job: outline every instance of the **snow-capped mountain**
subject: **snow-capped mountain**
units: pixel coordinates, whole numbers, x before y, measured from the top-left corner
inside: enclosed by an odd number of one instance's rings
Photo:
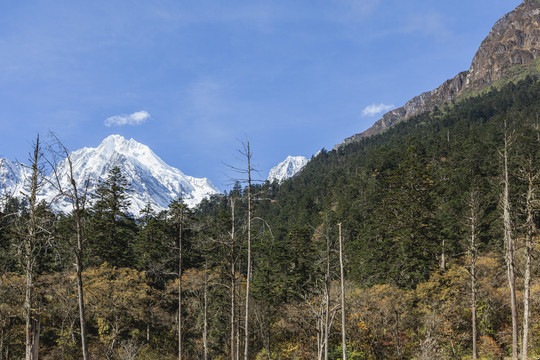
[[[167,209],[170,202],[181,195],[185,203],[191,207],[196,206],[206,196],[219,193],[218,189],[206,178],[195,178],[184,174],[179,170],[167,164],[162,160],[147,146],[132,139],[128,140],[119,135],[110,135],[96,148],[84,148],[70,153],[70,158],[73,165],[74,178],[81,188],[88,179],[89,183],[89,193],[93,192],[101,180],[105,180],[110,170],[115,167],[119,168],[122,174],[131,185],[130,200],[131,204],[129,210],[134,216],[138,216],[140,212],[149,202],[156,211]],[[41,191],[40,198],[52,203],[54,209],[66,212],[71,211],[71,206],[68,202],[57,197],[58,192],[50,183]],[[68,163],[66,159],[57,166],[57,173],[61,174],[60,182],[64,188],[69,188]],[[16,183],[23,183],[22,178],[16,175],[16,171],[7,166],[5,171],[10,171]]]
[[[289,178],[293,176],[297,173],[306,165],[309,160],[303,156],[288,156],[285,160],[274,167],[270,170],[269,175],[267,179],[270,182],[276,181],[280,183]]]
[[[17,162],[12,162],[7,159],[0,159],[0,196],[9,195],[19,195],[23,189],[24,180],[28,177],[30,173],[30,169],[21,164]]]

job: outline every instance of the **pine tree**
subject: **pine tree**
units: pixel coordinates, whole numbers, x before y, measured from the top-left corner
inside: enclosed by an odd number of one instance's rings
[[[122,174],[118,167],[113,167],[109,172],[106,180],[99,183],[94,195],[95,201],[91,222],[93,242],[94,262],[108,262],[111,266],[128,267],[133,265],[132,254],[132,243],[136,233],[136,224],[127,211],[130,204],[129,195],[129,190],[130,184]]]

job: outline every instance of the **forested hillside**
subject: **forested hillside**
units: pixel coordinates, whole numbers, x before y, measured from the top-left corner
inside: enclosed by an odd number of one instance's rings
[[[233,191],[204,201],[192,211],[179,199],[158,215],[149,206],[135,219],[126,212],[130,199],[129,187],[118,168],[112,169],[107,180],[100,183],[93,200],[86,197],[83,184],[72,181],[70,189],[59,189],[58,196],[71,201],[71,214],[56,214],[36,199],[50,152],[37,140],[32,151],[32,176],[25,185],[25,201],[4,197],[0,217],[0,359],[20,358],[31,351],[43,359],[343,359],[342,313],[345,319],[347,359],[460,359],[464,358],[503,359],[524,343],[531,357],[540,355],[540,287],[538,257],[540,134],[540,81],[529,77],[523,81],[414,116],[380,134],[316,155],[296,176],[282,183],[250,183],[257,145],[248,143],[241,149],[247,164],[238,166],[238,182]],[[343,243],[344,285],[341,292],[340,239]],[[511,296],[509,274],[514,274],[515,302]]]

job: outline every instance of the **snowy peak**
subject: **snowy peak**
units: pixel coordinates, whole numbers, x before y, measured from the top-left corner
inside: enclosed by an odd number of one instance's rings
[[[181,196],[189,207],[194,207],[206,196],[219,193],[218,189],[206,178],[201,179],[187,176],[177,169],[167,164],[161,159],[147,146],[132,139],[128,140],[119,135],[110,135],[96,148],[84,148],[72,153],[71,158],[74,165],[76,179],[80,184],[89,179],[94,191],[99,181],[106,179],[110,170],[115,167],[120,168],[122,174],[131,185],[132,194],[130,212],[136,216],[149,202],[156,211],[167,209],[170,202]]]
[[[0,196],[9,195],[16,195],[20,194],[23,189],[24,181],[29,175],[30,170],[23,165],[17,162],[12,162],[7,159],[0,158]]]
[[[269,175],[267,179],[270,182],[276,181],[280,183],[289,178],[293,176],[297,173],[307,164],[308,160],[305,156],[288,156],[285,160],[270,170]]]
[[[110,135],[102,141],[96,150],[96,153],[103,158],[112,158],[113,156],[122,155],[131,160],[135,160],[147,166],[155,168],[158,167],[166,167],[172,169],[172,168],[164,162],[147,146],[138,142],[133,139],[128,140],[119,135]]]
[[[139,216],[141,210],[149,203],[156,212],[167,209],[170,203],[181,196],[188,206],[193,207],[200,203],[207,196],[220,193],[218,189],[206,178],[195,178],[184,174],[179,170],[167,164],[161,159],[147,146],[132,139],[128,140],[119,135],[110,135],[102,141],[97,148],[83,148],[70,153],[70,158],[73,168],[73,176],[80,188],[88,181],[90,195],[96,190],[99,183],[107,178],[111,169],[118,167],[123,175],[130,184],[130,207],[128,211],[135,216]],[[29,170],[22,165],[5,160],[0,170],[0,194],[11,194],[18,195],[23,186]],[[58,198],[58,192],[53,185],[55,181],[51,176],[48,183],[40,194],[40,198],[50,202],[55,210],[66,212],[71,212],[71,205],[66,199]],[[60,183],[64,189],[70,188],[68,159],[65,159],[57,165],[56,173],[60,175]]]

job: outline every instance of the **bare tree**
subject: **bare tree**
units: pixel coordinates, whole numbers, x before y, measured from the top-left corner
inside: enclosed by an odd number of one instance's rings
[[[330,233],[330,227],[328,217],[325,218],[325,233],[315,229],[316,234],[323,237],[326,241],[325,262],[325,271],[323,289],[322,289],[324,301],[324,318],[321,319],[321,340],[320,345],[323,351],[319,351],[319,360],[323,359],[328,360],[329,340],[331,324],[333,321],[335,314],[334,309],[330,309],[331,281],[331,259],[332,247]]]
[[[203,359],[208,360],[208,269],[205,261],[204,270],[204,278],[203,301]]]
[[[346,317],[345,300],[344,277],[343,252],[342,226],[340,222],[338,225],[339,231],[339,256],[340,260],[341,294],[341,298],[342,332],[342,359],[347,360],[347,356],[346,333],[346,328],[345,323]]]
[[[522,360],[528,360],[528,355],[530,304],[530,297],[532,261],[534,244],[533,240],[536,233],[536,226],[534,220],[534,216],[536,197],[536,182],[540,174],[534,172],[533,163],[532,159],[529,159],[528,168],[525,172],[525,176],[528,184],[525,202],[526,213],[525,232],[526,262],[525,266],[524,279],[523,309],[524,313],[523,318],[523,329],[522,352]]]
[[[472,353],[472,359],[476,360],[478,356],[477,347],[477,273],[476,269],[477,249],[477,241],[480,212],[480,202],[478,198],[478,194],[476,190],[472,190],[468,195],[467,200],[467,204],[469,208],[469,213],[467,217],[467,224],[470,229],[469,258],[470,258],[469,272],[471,284],[471,306],[472,328],[472,342],[473,346]]]
[[[515,281],[515,243],[512,234],[511,209],[509,191],[508,154],[510,143],[510,137],[508,133],[507,124],[505,119],[504,124],[504,147],[501,155],[503,158],[503,190],[502,199],[503,217],[504,233],[505,257],[507,268],[507,275],[509,284],[511,307],[512,329],[512,360],[518,360],[518,320]]]
[[[248,207],[247,226],[247,265],[246,284],[245,303],[244,326],[244,360],[249,360],[249,325],[250,303],[250,292],[252,273],[252,253],[251,249],[252,243],[252,206],[252,173],[256,171],[252,164],[252,159],[253,155],[251,151],[249,139],[242,143],[242,149],[238,151],[241,155],[243,160],[246,164],[246,168],[242,168],[230,166],[234,171],[247,177],[247,178],[242,179],[242,182],[247,183],[247,203]]]
[[[231,323],[230,346],[230,352],[231,360],[235,360],[235,339],[236,307],[236,269],[235,238],[235,200],[232,196],[230,199],[231,213],[231,221],[230,244],[230,260],[231,290]]]
[[[25,189],[28,193],[23,194],[28,198],[28,219],[24,225],[23,236],[24,263],[25,275],[25,296],[23,308],[25,317],[26,338],[25,341],[25,360],[37,360],[39,352],[40,317],[34,313],[34,300],[35,275],[37,258],[40,248],[40,238],[46,230],[40,210],[37,197],[44,184],[43,165],[43,153],[38,134],[33,147],[33,152],[30,158],[30,167],[31,171],[30,176],[29,183]]]
[[[88,360],[87,329],[85,311],[84,289],[82,276],[83,268],[84,244],[84,222],[83,218],[87,201],[88,188],[90,179],[84,180],[82,184],[78,183],[74,171],[70,152],[55,135],[50,133],[54,141],[50,148],[52,156],[49,162],[53,170],[51,179],[51,185],[56,188],[62,198],[70,202],[76,227],[76,240],[74,243],[68,236],[67,241],[74,255],[78,296],[79,319],[80,323],[81,344],[83,360]],[[63,166],[60,166],[57,160],[63,158]],[[67,173],[60,173],[61,167]],[[67,177],[67,182],[64,182],[65,177]]]
[[[244,329],[245,333],[244,354],[244,360],[249,360],[249,309],[250,291],[250,287],[252,272],[251,236],[252,208],[251,194],[252,180],[252,164],[251,166],[252,155],[249,141],[247,141],[245,145],[242,153],[247,162],[247,167],[246,171],[248,178],[247,198],[248,206],[247,233],[247,265],[246,288],[245,311],[245,322]]]

